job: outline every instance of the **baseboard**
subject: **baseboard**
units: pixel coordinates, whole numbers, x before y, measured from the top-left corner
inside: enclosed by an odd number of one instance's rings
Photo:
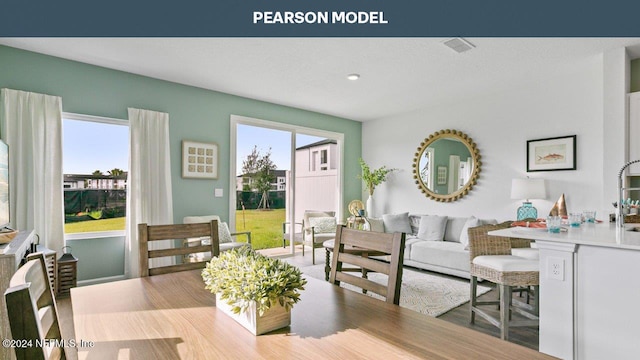
[[[77,285],[80,286],[85,286],[103,283],[117,281],[126,279],[125,275],[118,275],[116,276],[106,277],[91,279],[86,280],[78,281]]]

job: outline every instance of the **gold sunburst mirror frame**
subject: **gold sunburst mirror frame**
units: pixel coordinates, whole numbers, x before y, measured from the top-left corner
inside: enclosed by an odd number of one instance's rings
[[[480,153],[472,139],[467,134],[456,130],[447,129],[433,133],[421,143],[414,156],[413,163],[414,180],[421,192],[431,199],[442,202],[450,202],[458,200],[469,192],[477,182],[481,168]],[[467,159],[460,159],[467,156]],[[468,153],[464,151],[465,147]]]

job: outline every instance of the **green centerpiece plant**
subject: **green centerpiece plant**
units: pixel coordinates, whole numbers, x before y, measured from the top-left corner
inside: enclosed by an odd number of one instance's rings
[[[205,288],[209,290],[230,306],[233,313],[238,314],[245,312],[255,303],[259,316],[263,316],[271,307],[280,305],[288,312],[300,299],[300,290],[304,290],[304,286],[307,282],[297,267],[278,259],[269,258],[247,247],[243,247],[222,252],[218,257],[213,257],[202,272],[202,277],[205,283]]]

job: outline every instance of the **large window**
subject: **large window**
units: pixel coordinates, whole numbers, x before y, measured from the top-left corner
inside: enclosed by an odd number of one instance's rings
[[[129,149],[128,140],[128,122],[123,120],[64,113],[63,118],[63,162],[64,184],[65,234],[113,231],[124,231],[125,225],[126,193]]]

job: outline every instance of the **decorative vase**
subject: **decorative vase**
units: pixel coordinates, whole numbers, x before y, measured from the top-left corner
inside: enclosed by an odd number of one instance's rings
[[[366,216],[369,217],[374,217],[373,210],[373,198],[370,194],[366,202]]]
[[[252,301],[249,307],[245,311],[238,314],[234,313],[231,306],[225,300],[221,300],[219,294],[216,294],[216,307],[241,325],[255,335],[261,335],[290,325],[291,321],[291,312],[286,310],[282,305],[276,304],[272,306],[261,316],[259,315],[255,301]]]

